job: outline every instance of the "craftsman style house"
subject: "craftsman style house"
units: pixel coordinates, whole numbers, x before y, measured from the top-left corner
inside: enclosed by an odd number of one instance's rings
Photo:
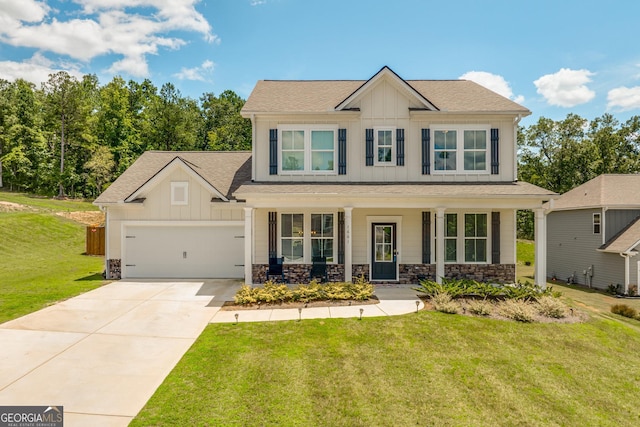
[[[243,277],[247,283],[263,283],[275,259],[281,264],[284,280],[292,283],[307,282],[314,262],[326,263],[326,279],[351,281],[360,274],[375,283],[416,283],[421,278],[466,277],[487,281],[514,282],[516,258],[516,209],[536,209],[536,283],[545,284],[545,218],[542,205],[558,195],[533,185],[517,181],[516,136],[518,121],[531,113],[527,109],[471,81],[404,80],[386,66],[366,81],[259,81],[242,109],[242,115],[252,121],[253,141],[252,153],[146,153],[95,201],[108,212],[108,274],[125,277]]]

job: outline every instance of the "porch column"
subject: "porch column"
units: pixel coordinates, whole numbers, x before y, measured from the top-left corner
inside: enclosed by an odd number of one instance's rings
[[[536,285],[542,289],[546,289],[546,216],[543,208],[534,209],[535,215],[535,269],[534,280]]]
[[[244,217],[245,221],[244,228],[244,269],[245,283],[250,285],[252,282],[252,274],[253,232],[252,234],[253,214],[254,208],[246,207],[244,209]]]
[[[445,224],[444,219],[445,215],[445,208],[437,208],[436,211],[436,283],[442,283],[442,279],[445,275],[445,262],[444,264],[445,256],[445,238],[444,240],[445,233]]]
[[[345,243],[344,265],[345,273],[345,282],[352,282],[352,213],[353,207],[344,207],[345,217]]]

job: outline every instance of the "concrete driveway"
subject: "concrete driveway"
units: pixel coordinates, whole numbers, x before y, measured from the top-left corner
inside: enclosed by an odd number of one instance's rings
[[[240,281],[206,280],[207,281],[165,282],[149,281],[115,282],[36,312],[0,325],[0,405],[32,405],[63,406],[65,426],[126,426],[140,410],[216,313],[225,299],[231,299],[240,285]]]

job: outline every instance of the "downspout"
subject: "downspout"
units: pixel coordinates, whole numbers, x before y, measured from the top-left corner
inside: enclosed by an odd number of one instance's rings
[[[601,221],[601,231],[602,243],[600,244],[604,245],[606,242],[606,213],[609,209],[609,208],[605,206],[602,208]]]
[[[257,148],[256,147],[256,134],[255,115],[256,114],[252,113],[250,118],[252,125],[252,171],[251,182],[255,181],[256,177],[256,169],[257,165],[256,158],[257,160],[256,152]]]
[[[514,120],[514,157],[513,161],[514,169],[513,181],[517,181],[518,179],[518,157],[517,151],[518,153],[517,137],[518,129],[518,125],[522,118],[522,114],[519,114]]]

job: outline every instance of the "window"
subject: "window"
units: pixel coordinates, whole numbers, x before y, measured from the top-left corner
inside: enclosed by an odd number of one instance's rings
[[[389,164],[393,164],[394,158],[394,129],[375,129],[374,134],[374,145],[376,148],[376,164],[382,165]]]
[[[282,255],[287,262],[302,261],[304,257],[304,214],[282,214],[281,237],[281,247]]]
[[[188,182],[171,182],[171,205],[188,205]]]
[[[455,128],[442,128],[433,130],[434,144],[434,170],[443,173],[449,172],[468,173],[488,173],[487,157],[488,147],[487,141],[488,137],[489,129],[463,126]]]
[[[311,214],[311,253],[312,257],[325,256],[327,262],[333,262],[334,260],[333,250],[334,236],[334,230],[333,226],[334,222],[334,218],[333,214]]]
[[[464,226],[465,228],[465,235],[464,239],[465,249],[465,262],[474,263],[486,262],[487,258],[487,214],[464,214],[465,220]]]
[[[445,262],[457,262],[457,214],[445,214]]]
[[[333,127],[319,126],[289,126],[281,127],[280,131],[281,145],[280,151],[281,161],[281,172],[286,174],[305,173],[335,173],[335,153],[337,129]]]
[[[601,232],[601,214],[599,213],[594,213],[593,216],[593,234],[600,234]]]

